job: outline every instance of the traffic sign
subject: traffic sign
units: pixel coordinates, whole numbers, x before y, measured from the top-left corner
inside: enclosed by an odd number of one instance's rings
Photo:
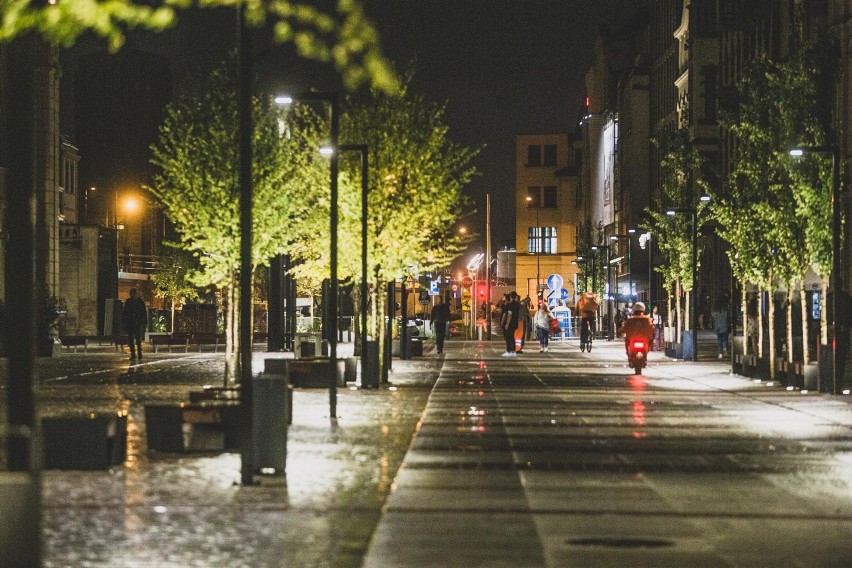
[[[560,299],[564,301],[569,299],[569,293],[567,289],[563,288],[561,288],[560,295]]]
[[[465,296],[464,298],[463,296],[461,303],[463,312],[470,312],[471,310],[471,300],[470,296]]]
[[[426,305],[430,303],[430,297],[429,291],[424,290],[420,290],[419,293],[419,303],[425,305]]]
[[[430,295],[434,296],[439,295],[439,281],[434,280],[430,280],[430,287],[428,293]]]
[[[563,285],[563,281],[562,277],[558,274],[551,274],[547,279],[547,284],[548,288],[555,291],[560,289]]]
[[[469,276],[465,276],[462,280],[462,286],[465,288],[471,288],[473,284],[473,279]]]

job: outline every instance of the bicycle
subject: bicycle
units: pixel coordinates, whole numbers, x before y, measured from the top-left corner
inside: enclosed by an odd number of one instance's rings
[[[582,319],[580,343],[581,352],[591,352],[592,348],[593,335],[592,318],[583,317]]]

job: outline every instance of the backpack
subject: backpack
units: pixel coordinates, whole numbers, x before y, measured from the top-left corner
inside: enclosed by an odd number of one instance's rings
[[[549,322],[549,329],[550,333],[558,333],[560,330],[560,326],[558,318],[554,317],[552,317]]]

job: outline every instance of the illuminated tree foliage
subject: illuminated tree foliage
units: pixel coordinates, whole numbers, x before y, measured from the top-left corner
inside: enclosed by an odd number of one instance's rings
[[[170,331],[175,332],[175,304],[188,302],[198,298],[198,289],[190,280],[190,275],[197,267],[197,261],[193,256],[178,248],[168,247],[158,256],[157,269],[152,275],[156,297],[168,299],[170,303]]]
[[[662,275],[663,285],[675,303],[667,311],[670,328],[672,324],[672,315],[676,314],[677,326],[677,342],[681,341],[681,331],[691,328],[689,294],[695,286],[692,267],[693,247],[697,246],[692,231],[692,214],[696,216],[696,226],[700,227],[705,218],[707,209],[705,202],[698,200],[697,196],[708,192],[708,184],[701,174],[705,161],[694,145],[688,126],[683,126],[669,135],[665,141],[654,141],[663,145],[664,151],[660,164],[662,193],[654,209],[647,209],[648,217],[647,229],[656,237],[662,260],[660,266],[654,268]],[[686,304],[681,307],[680,296],[686,294]],[[676,215],[667,215],[668,210],[676,211]]]
[[[729,255],[734,274],[745,286],[750,282],[773,298],[773,291],[783,284],[787,291],[787,329],[788,359],[792,362],[792,296],[795,286],[799,287],[803,330],[807,325],[804,278],[809,266],[821,277],[824,295],[832,263],[831,238],[831,202],[830,163],[826,166],[824,158],[812,157],[797,162],[788,155],[791,148],[824,145],[827,136],[819,118],[816,91],[818,67],[807,61],[804,49],[797,49],[787,61],[779,63],[764,55],[754,60],[738,85],[741,103],[738,114],[727,121],[726,125],[737,140],[734,165],[726,189],[714,199],[713,213],[721,223],[719,234],[731,244]],[[768,302],[770,371],[774,375],[776,325],[774,302]],[[827,343],[826,323],[823,316],[822,342]],[[804,358],[808,358],[806,334],[803,338]],[[759,344],[762,349],[762,324]],[[747,313],[744,294],[743,312]]]
[[[214,75],[212,88],[201,94],[188,95],[167,108],[158,143],[153,146],[153,163],[161,169],[151,189],[180,234],[180,248],[192,253],[198,259],[199,267],[189,277],[197,286],[214,286],[223,290],[226,310],[226,359],[230,361],[238,349],[236,326],[238,319],[238,280],[240,257],[238,116],[234,72],[220,71]],[[252,253],[252,269],[267,263],[269,258],[284,253],[296,234],[294,228],[310,218],[318,204],[311,200],[325,194],[327,186],[327,164],[319,161],[316,149],[319,145],[319,120],[306,107],[289,114],[285,123],[280,110],[267,99],[254,98],[253,173],[254,203]]]
[[[379,89],[390,90],[395,89],[395,78],[390,66],[380,51],[378,34],[365,15],[361,3],[356,0],[337,0],[332,11],[316,8],[315,3],[286,0],[60,0],[53,3],[24,0],[0,0],[0,41],[9,41],[28,32],[36,32],[52,43],[66,47],[73,45],[82,34],[90,32],[104,38],[111,50],[116,51],[123,45],[128,31],[135,29],[161,31],[175,25],[180,10],[191,8],[239,8],[243,10],[245,21],[254,28],[269,25],[277,42],[293,44],[302,57],[332,63],[342,75],[347,85],[353,87],[368,83]]]
[[[461,215],[470,213],[471,203],[462,191],[476,173],[471,163],[478,150],[460,146],[450,140],[443,107],[411,93],[406,86],[391,95],[375,89],[359,98],[349,97],[341,121],[341,140],[346,143],[367,145],[369,154],[368,262],[373,298],[382,298],[386,283],[406,274],[415,264],[423,270],[447,265],[460,251],[467,238],[452,234],[452,228]],[[358,155],[341,158],[340,202],[341,215],[338,257],[341,278],[360,283],[361,212],[360,205],[361,186]],[[328,273],[328,200],[318,196],[314,203],[319,222],[302,226],[303,236],[294,240],[291,252],[303,261],[294,269],[299,279],[320,280]],[[375,321],[383,321],[382,301],[372,301],[372,337],[378,337]]]

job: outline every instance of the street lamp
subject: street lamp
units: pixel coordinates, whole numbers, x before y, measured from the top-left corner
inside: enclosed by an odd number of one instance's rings
[[[833,393],[839,393],[839,383],[837,375],[838,361],[837,336],[837,307],[838,299],[843,287],[843,281],[841,269],[841,237],[842,223],[840,203],[840,174],[839,170],[840,158],[840,148],[836,143],[831,145],[796,148],[790,150],[790,156],[800,157],[806,154],[829,154],[832,159],[832,211],[833,215],[832,224],[832,280],[834,299],[830,307],[832,320],[834,324],[834,337],[832,341],[832,369],[831,376]]]
[[[688,214],[691,218],[692,246],[691,263],[692,285],[690,311],[693,355],[692,360],[697,362],[697,337],[698,333],[697,324],[697,273],[697,212],[693,209],[668,209],[665,214],[672,216],[679,214]],[[702,195],[701,201],[708,201]]]
[[[614,242],[620,240],[627,240],[628,244],[627,253],[628,287],[628,298],[627,302],[630,302],[633,294],[632,275],[631,250],[632,248],[632,234],[635,233],[635,229],[629,229],[627,235],[611,235],[610,240]],[[618,275],[616,275],[616,292],[618,289]]]
[[[362,242],[361,253],[362,257],[361,262],[360,314],[361,330],[361,384],[364,385],[369,374],[378,372],[378,369],[369,369],[368,358],[371,363],[374,358],[368,357],[367,342],[367,297],[368,293],[367,280],[368,276],[367,255],[368,217],[368,146],[364,144],[344,144],[340,146],[341,151],[356,151],[360,153],[361,161],[361,206],[362,210],[361,227],[361,234]],[[377,357],[374,363],[378,363]]]
[[[614,320],[611,302],[611,292],[612,288],[611,283],[610,256],[611,247],[608,245],[596,245],[591,247],[594,252],[603,248],[606,252],[606,292],[605,296],[607,313],[606,317],[607,321],[608,334],[608,340],[610,341],[614,339]]]
[[[338,184],[339,152],[330,151],[330,288],[328,304],[325,308],[330,329],[328,334],[329,348],[329,389],[330,415],[331,419],[336,419],[337,395],[337,305],[339,290],[337,254],[338,200]],[[332,149],[338,148],[339,130],[338,95],[333,92],[310,92],[295,97],[285,96],[278,96],[274,99],[277,104],[286,105],[296,102],[318,101],[329,104],[330,136],[330,145]]]
[[[543,232],[539,222],[539,218],[540,204],[536,203],[534,208],[536,213],[536,222],[534,230],[534,238],[538,237],[538,243],[536,246],[536,296],[538,298],[540,282],[540,258],[543,247]],[[529,208],[533,208],[533,198],[529,194],[526,198]]]

